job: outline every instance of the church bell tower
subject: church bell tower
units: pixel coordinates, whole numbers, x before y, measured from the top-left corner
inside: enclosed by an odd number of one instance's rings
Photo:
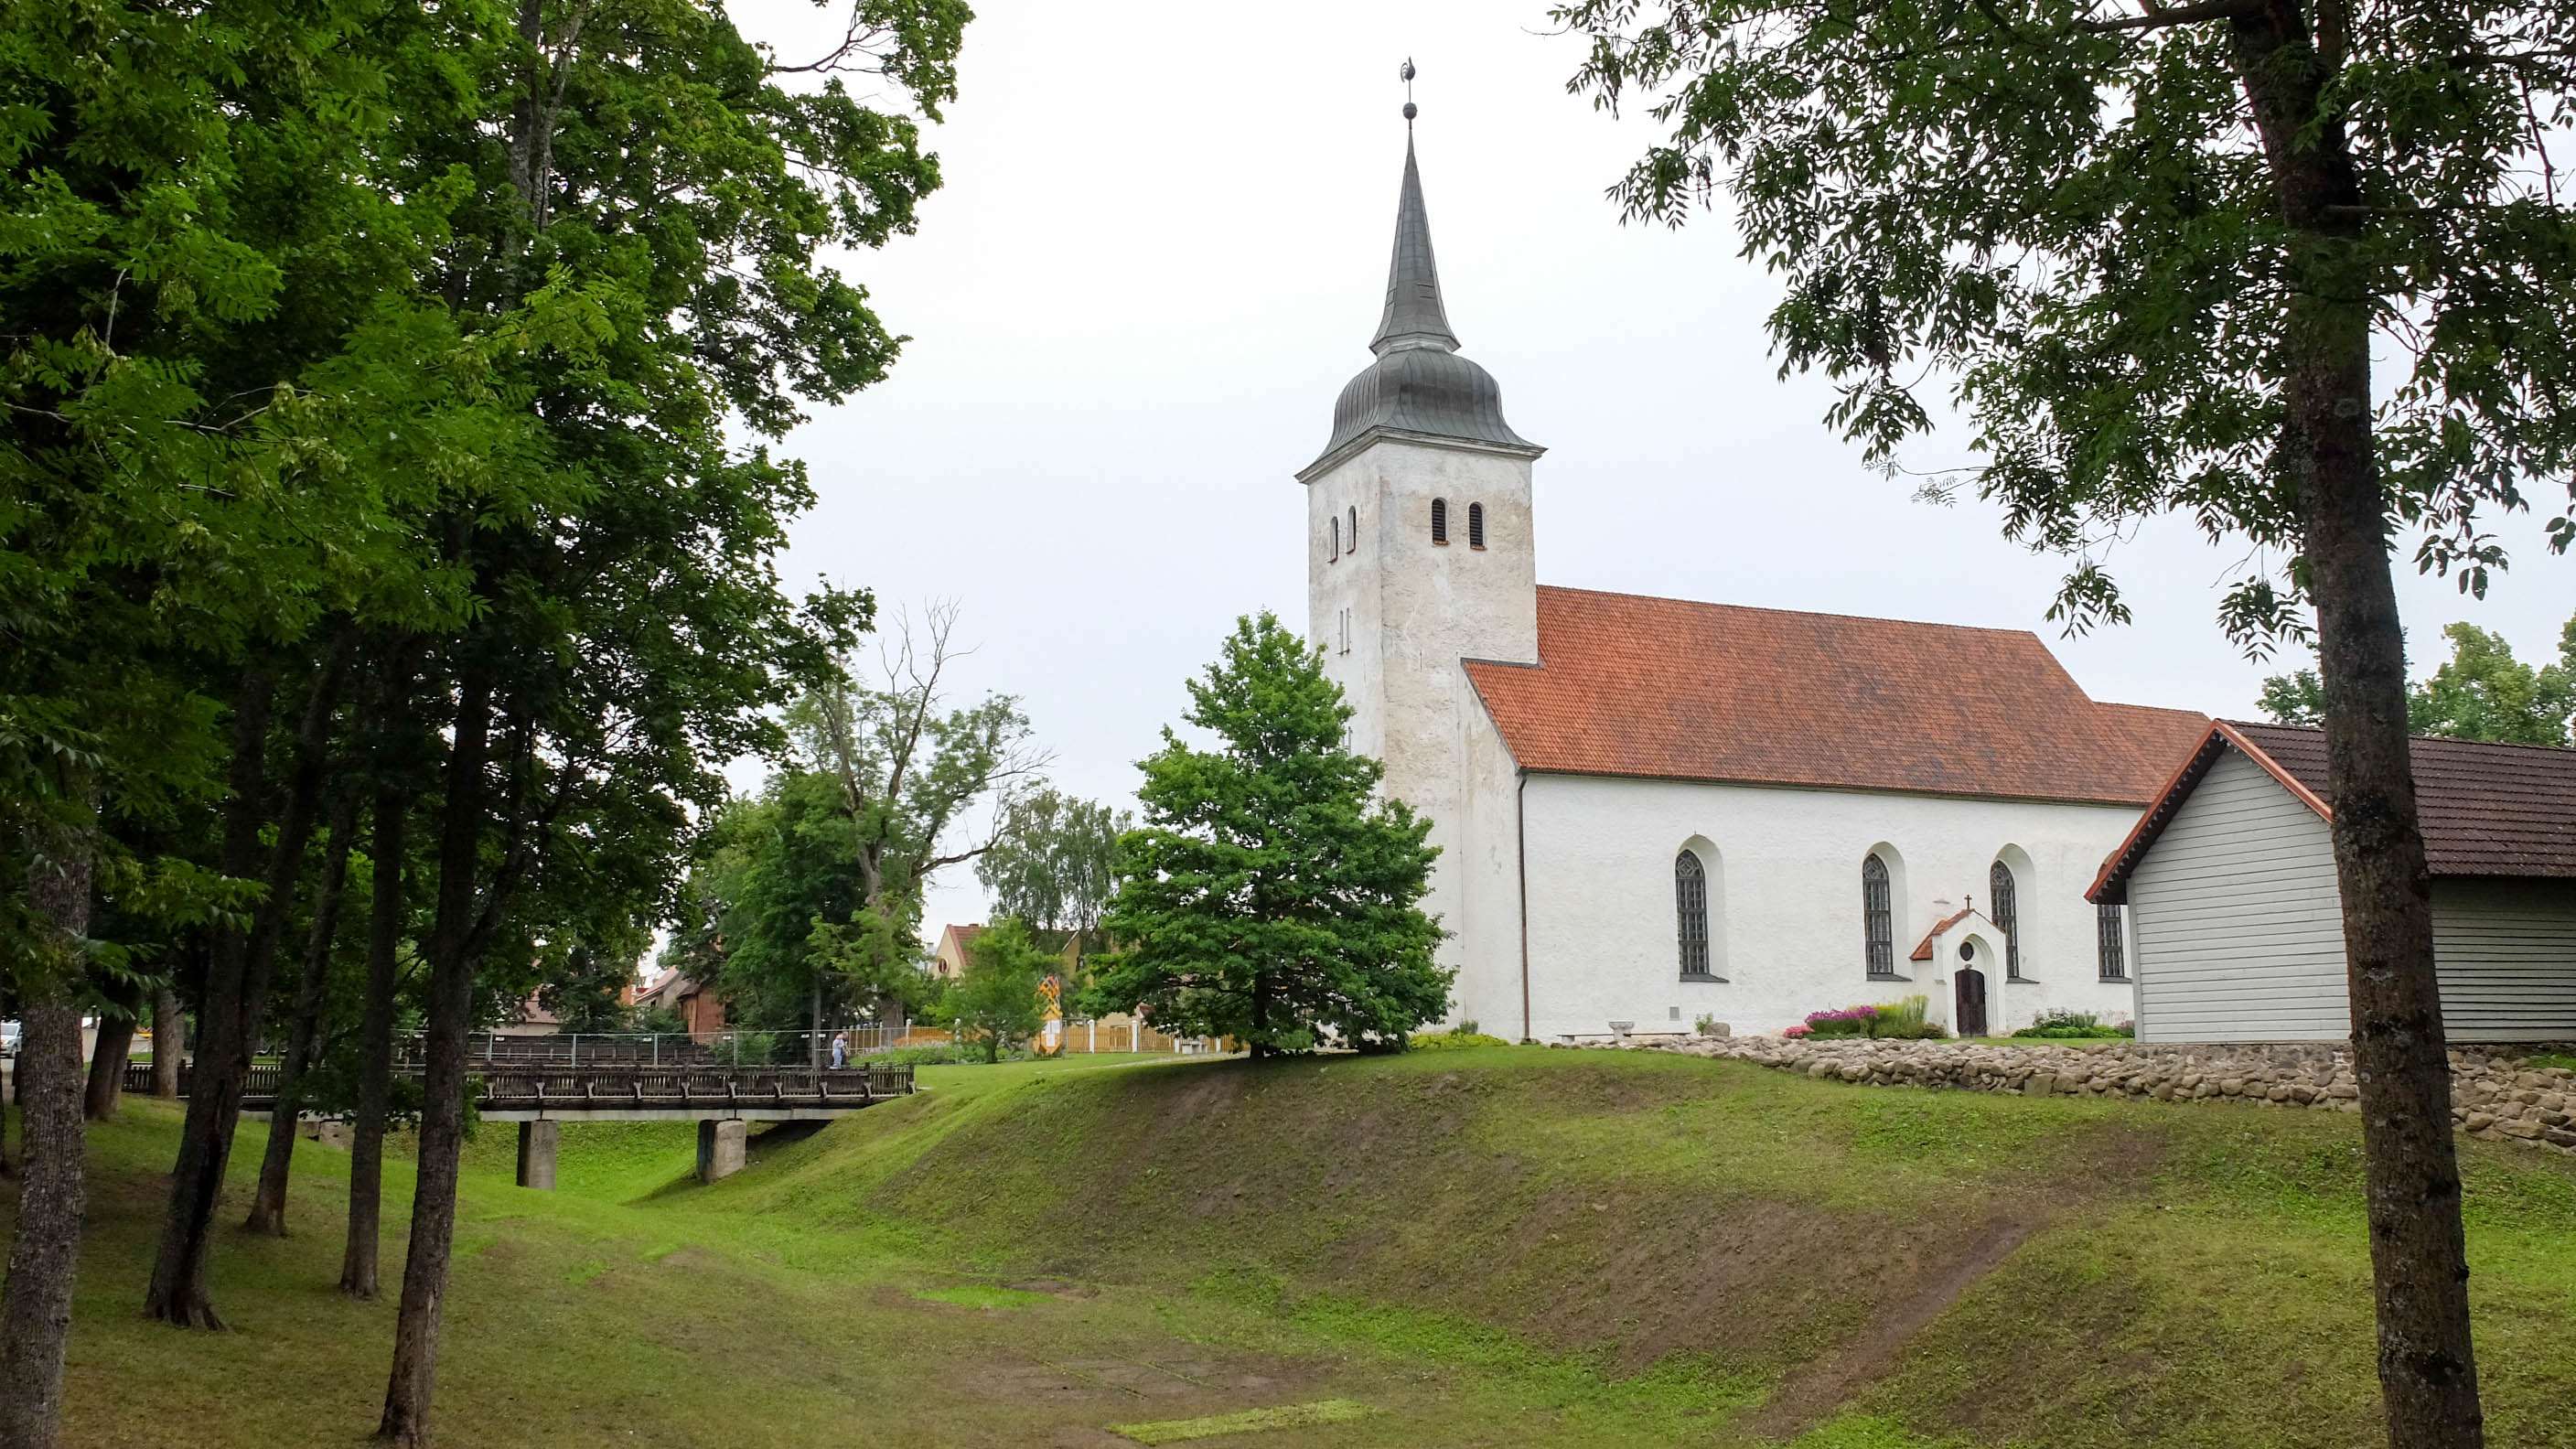
[[[1532,463],[1543,451],[1505,423],[1496,381],[1464,355],[1446,317],[1410,128],[1414,107],[1407,103],[1408,136],[1387,292],[1369,364],[1344,387],[1336,406],[1332,434],[1320,456],[1296,475],[1307,491],[1311,636],[1324,648],[1327,669],[1352,703],[1351,747],[1386,762],[1385,791],[1433,819],[1432,842],[1453,850],[1468,790],[1461,742],[1477,702],[1461,661],[1538,662],[1532,507]],[[1435,874],[1433,908],[1457,921]]]

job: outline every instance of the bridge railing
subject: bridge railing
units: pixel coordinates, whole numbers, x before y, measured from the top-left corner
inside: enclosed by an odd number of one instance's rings
[[[910,1094],[915,1087],[910,1066],[868,1065],[822,1070],[800,1067],[690,1067],[612,1066],[573,1068],[497,1067],[477,1072],[480,1106],[488,1111],[548,1108],[681,1107],[843,1106]]]
[[[913,1093],[914,1071],[909,1065],[863,1064],[818,1070],[806,1067],[697,1065],[676,1067],[614,1062],[574,1066],[546,1064],[468,1065],[480,1107],[493,1111],[552,1106],[570,1110],[593,1107],[844,1106]],[[283,1069],[276,1063],[257,1063],[248,1071],[242,1105],[251,1111],[274,1107]],[[141,1095],[151,1090],[151,1067],[146,1064],[127,1068],[126,1089]],[[193,1064],[181,1066],[179,1092],[187,1097],[196,1075]],[[397,1069],[404,1076],[418,1076],[416,1064]]]

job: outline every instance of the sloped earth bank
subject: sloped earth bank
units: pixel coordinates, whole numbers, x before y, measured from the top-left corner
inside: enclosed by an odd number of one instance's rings
[[[798,1144],[756,1143],[751,1170],[712,1189],[690,1184],[687,1124],[568,1128],[559,1193],[511,1188],[509,1130],[487,1128],[471,1152],[440,1388],[442,1442],[453,1445],[1118,1445],[1115,1426],[1261,1425],[1215,1445],[1797,1444],[1800,1449],[1958,1449],[1962,1446],[2357,1446],[2379,1441],[2355,1119],[2340,1113],[2228,1111],[2148,1101],[1862,1087],[1687,1056],[1500,1048],[1370,1060],[926,1069],[926,1095],[849,1118]],[[125,1121],[92,1134],[96,1189],[72,1344],[71,1445],[356,1445],[373,1426],[393,1314],[334,1294],[346,1156],[307,1148],[284,1242],[234,1234],[258,1153],[241,1152],[215,1291],[237,1333],[180,1335],[136,1315],[177,1119],[164,1104],[129,1102]],[[2490,1443],[2576,1449],[2576,1164],[2556,1154],[2462,1144]],[[389,1173],[389,1261],[398,1261],[403,1181]]]
[[[2166,1103],[1858,1087],[1684,1056],[1507,1048],[1398,1058],[1242,1063],[1099,1074],[856,1119],[782,1155],[773,1174],[714,1191],[745,1209],[848,1223],[900,1222],[995,1268],[1177,1289],[1382,1339],[1427,1320],[1572,1360],[1605,1383],[1699,1384],[1714,1412],[1688,1438],[1751,1443],[1862,1414],[1978,1444],[2351,1446],[2379,1440],[2356,1121],[2344,1114],[2223,1112]],[[2464,1142],[2478,1328],[2492,1444],[2576,1447],[2576,1165],[2559,1157]]]

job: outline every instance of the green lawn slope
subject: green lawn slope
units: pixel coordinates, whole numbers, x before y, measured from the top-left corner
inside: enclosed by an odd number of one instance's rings
[[[1187,1288],[1356,1338],[1475,1358],[1496,1351],[1490,1336],[1578,1364],[1604,1381],[1687,1383],[1724,1404],[1722,1437],[1789,1436],[1855,1413],[1986,1444],[2349,1447],[2379,1438],[2356,1119],[2311,1113],[1846,1087],[1736,1064],[1669,1056],[1502,1048],[1379,1059],[1187,1066],[1045,1079],[969,1099],[933,1097],[841,1125],[709,1195],[753,1213],[846,1230],[896,1224],[950,1255],[1011,1271]],[[2562,1157],[2463,1142],[2475,1294],[2492,1444],[2576,1447],[2576,1165]]]
[[[925,1093],[796,1139],[756,1140],[752,1167],[713,1189],[694,1185],[686,1125],[569,1127],[555,1194],[510,1185],[511,1130],[487,1126],[470,1152],[440,1391],[442,1442],[458,1445],[1114,1445],[1231,1428],[1210,1442],[1255,1445],[1794,1443],[1801,1449],[1967,1449],[1971,1446],[2354,1446],[2378,1438],[2355,1122],[2317,1113],[1860,1089],[1695,1058],[1498,1048],[1387,1059],[925,1068]],[[374,1424],[393,1313],[334,1293],[347,1157],[306,1146],[287,1241],[238,1234],[257,1139],[245,1134],[214,1290],[235,1332],[186,1336],[137,1314],[177,1118],[147,1101],[92,1135],[96,1185],[71,1357],[71,1443],[106,1446],[355,1445]],[[2556,1156],[2463,1143],[2490,1443],[2576,1447],[2576,1165]]]

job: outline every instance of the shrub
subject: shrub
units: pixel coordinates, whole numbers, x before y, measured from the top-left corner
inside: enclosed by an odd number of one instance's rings
[[[1794,1025],[1784,1029],[1782,1034],[1785,1038],[1798,1039],[1809,1037],[1812,1033],[1812,1029],[1805,1025]]]
[[[1509,1045],[1503,1039],[1480,1033],[1475,1022],[1467,1021],[1444,1033],[1411,1035],[1407,1041],[1407,1050],[1450,1050],[1477,1047]]]
[[[1895,1003],[1875,1006],[1868,1034],[1872,1037],[1894,1039],[1933,1039],[1947,1037],[1947,1029],[1928,1020],[1929,999],[1924,995],[1914,995]]]
[[[2053,1009],[2041,1013],[2032,1024],[2011,1033],[2016,1038],[2053,1039],[2109,1039],[2134,1037],[2134,1026],[2129,1024],[2104,1025],[2094,1013],[2062,1009]]]
[[[1695,1020],[1694,1026],[1698,1034],[1705,1036],[1716,1034],[1719,1023],[1713,1014],[1704,1013]]]

